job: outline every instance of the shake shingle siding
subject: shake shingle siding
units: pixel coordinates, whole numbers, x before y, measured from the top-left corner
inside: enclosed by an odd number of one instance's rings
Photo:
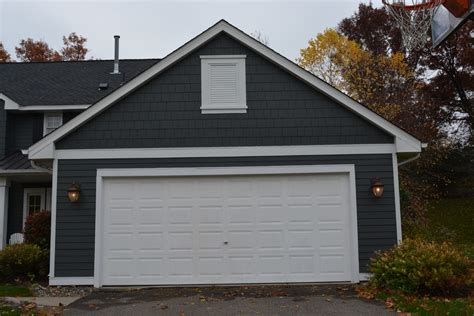
[[[360,271],[365,272],[369,259],[377,249],[385,249],[393,245],[397,242],[393,180],[392,157],[390,154],[379,155],[307,156],[271,157],[200,158],[160,159],[108,159],[86,160],[59,160],[58,169],[55,277],[93,276],[94,258],[96,178],[96,170],[103,168],[139,168],[217,166],[247,166],[333,164],[355,164],[359,244],[359,253]],[[371,198],[369,190],[370,180],[374,177],[379,177],[385,185],[385,192],[382,198],[378,199]],[[70,203],[67,199],[67,189],[73,181],[81,184],[81,200],[77,203]]]
[[[4,157],[5,156],[6,140],[7,119],[7,113],[5,109],[4,108],[4,101],[0,99],[0,159]]]
[[[18,150],[26,149],[34,143],[43,137],[43,113],[36,113],[18,114],[8,113],[7,116],[6,148],[6,155]]]
[[[108,148],[198,147],[229,146],[286,145],[351,144],[393,143],[392,137],[331,99],[226,35],[221,34],[214,39],[173,66],[78,129],[55,144],[57,149]],[[201,76],[200,55],[225,55],[227,54],[246,55],[246,79],[248,112],[244,114],[201,114]]]

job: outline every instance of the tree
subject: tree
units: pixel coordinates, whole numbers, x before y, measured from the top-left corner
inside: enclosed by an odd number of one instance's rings
[[[16,55],[21,61],[26,62],[64,61],[84,60],[89,50],[85,46],[87,39],[73,32],[67,36],[63,36],[63,46],[59,52],[49,47],[49,46],[45,41],[41,40],[36,41],[30,38],[20,41],[19,46],[15,47]]]
[[[445,114],[440,124],[443,127],[451,129],[451,134],[458,137],[454,141],[470,144],[474,144],[474,53],[473,40],[470,33],[474,26],[474,21],[468,21],[465,25],[456,31],[454,35],[434,50],[428,47],[424,50],[419,59],[419,66],[427,73],[432,75],[427,79],[429,83],[429,90],[431,98],[439,105],[439,110]]]
[[[400,31],[387,11],[383,7],[379,8],[374,8],[371,2],[368,4],[361,3],[356,13],[349,18],[343,19],[338,26],[338,31],[350,39],[360,44],[363,49],[371,52],[376,55],[385,55],[397,52],[403,52],[402,39]]]
[[[11,61],[11,57],[9,53],[8,53],[4,47],[2,42],[0,42],[0,63],[7,62]]]
[[[28,39],[20,41],[19,46],[15,47],[16,55],[22,62],[35,62],[54,61],[58,61],[62,60],[62,56],[56,51],[50,48],[48,44],[41,40],[35,41],[29,37]]]
[[[73,32],[67,37],[63,35],[63,41],[64,45],[61,51],[62,58],[64,61],[79,60],[84,60],[88,51],[88,50],[84,45],[87,39]]]
[[[300,51],[301,56],[296,60],[300,65],[327,82],[390,120],[394,120],[398,116],[401,102],[407,102],[406,91],[410,89],[414,83],[414,77],[402,54],[397,53],[390,56],[375,55],[365,50],[357,43],[340,34],[335,29],[328,29],[323,33],[318,35],[309,41],[309,46]]]
[[[425,48],[411,52],[409,56],[405,56],[405,61],[415,76],[413,88],[406,90],[405,99],[399,99],[400,111],[394,121],[421,140],[428,143],[428,147],[421,153],[421,158],[400,168],[400,177],[401,187],[410,199],[403,209],[405,220],[407,213],[409,218],[419,221],[426,209],[427,200],[437,198],[442,192],[440,184],[445,185],[457,180],[452,173],[440,172],[441,166],[447,163],[451,153],[459,144],[459,140],[451,136],[456,126],[465,131],[467,126],[471,130],[464,134],[473,140],[472,109],[473,88],[474,80],[472,39],[469,38],[469,31],[474,26],[471,20],[438,49],[431,49],[431,43],[427,43]],[[338,26],[339,31],[375,56],[391,57],[395,54],[405,54],[402,44],[400,32],[396,23],[384,8],[373,8],[371,4],[360,4],[358,11],[352,16],[341,21]]]
[[[323,33],[319,33],[315,38],[308,41],[308,47],[300,50],[300,57],[296,59],[297,63],[302,67],[314,74],[336,88],[347,93],[349,88],[343,78],[343,72],[345,67],[353,63],[351,58],[356,59],[356,54],[359,60],[361,51],[358,45],[354,41],[350,41],[347,37],[341,36],[335,29],[326,29]]]

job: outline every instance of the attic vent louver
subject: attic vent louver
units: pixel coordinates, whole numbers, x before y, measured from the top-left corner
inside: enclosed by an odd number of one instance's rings
[[[99,83],[99,88],[97,89],[101,90],[105,90],[108,89],[108,83]]]

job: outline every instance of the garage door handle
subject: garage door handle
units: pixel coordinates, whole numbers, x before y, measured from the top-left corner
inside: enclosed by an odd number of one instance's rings
[[[224,241],[224,244],[227,245],[228,243],[228,241]]]

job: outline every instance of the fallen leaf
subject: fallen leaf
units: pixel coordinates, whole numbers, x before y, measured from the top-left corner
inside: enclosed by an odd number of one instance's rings
[[[159,305],[160,309],[164,310],[169,308],[168,307],[166,304],[161,304]]]

